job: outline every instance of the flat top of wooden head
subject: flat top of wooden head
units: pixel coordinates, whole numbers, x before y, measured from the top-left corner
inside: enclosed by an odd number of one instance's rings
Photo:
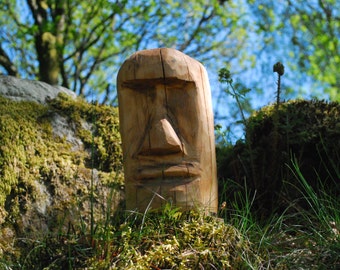
[[[202,65],[198,61],[177,50],[169,48],[160,48],[156,49],[144,50],[135,53],[126,60],[121,67],[118,74],[118,84],[131,81],[148,80],[172,80],[191,81],[195,81],[202,76],[201,71]]]

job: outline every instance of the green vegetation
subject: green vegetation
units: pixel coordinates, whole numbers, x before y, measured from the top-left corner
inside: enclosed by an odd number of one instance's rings
[[[340,5],[339,1],[333,0],[309,2],[306,6],[303,1],[272,1],[264,0],[260,1],[249,0],[254,4],[250,6],[252,11],[260,38],[266,45],[266,52],[273,50],[282,59],[287,59],[290,63],[290,69],[294,70],[293,77],[301,75],[301,83],[309,75],[314,78],[316,82],[323,84],[323,91],[328,94],[331,100],[340,101],[339,85],[340,81],[338,67],[340,63],[339,44],[340,25],[338,12]]]
[[[138,50],[160,47],[176,48],[202,60],[211,59],[212,55],[226,60],[235,57],[244,45],[244,40],[247,34],[243,27],[241,7],[229,1],[223,5],[217,0],[212,0],[208,2],[196,1],[156,0],[96,0],[95,5],[81,0],[66,1],[56,0],[43,1],[21,0],[7,0],[0,2],[0,24],[2,28],[0,35],[0,73],[26,78],[37,79],[53,85],[58,84],[74,91],[77,95],[98,100],[109,103],[114,102],[117,95],[115,84],[116,74],[124,59]],[[236,24],[241,28],[237,31],[232,30]],[[229,49],[225,50],[226,45]]]
[[[297,96],[300,90],[297,83],[289,89],[281,89],[282,66],[276,64],[272,70],[279,74],[276,103],[263,108],[247,118],[244,112],[250,108],[250,99],[244,97],[250,90],[234,82],[228,69],[221,69],[220,80],[228,84],[227,93],[235,98],[246,137],[231,146],[228,131],[219,130],[218,161],[221,209],[216,217],[206,217],[196,212],[183,213],[169,205],[160,211],[143,214],[123,211],[123,174],[117,109],[72,99],[62,95],[44,106],[28,102],[15,102],[0,98],[0,269],[241,269],[340,269],[340,222],[339,181],[340,177],[339,74],[339,1],[247,1],[237,4],[233,1],[113,0],[97,0],[95,6],[81,0],[67,1],[28,1],[7,0],[0,2],[0,72],[17,77],[36,78],[52,84],[60,84],[85,97],[93,96],[104,103],[116,103],[115,75],[123,60],[135,51],[152,47],[174,47],[203,62],[209,68],[218,66],[218,60],[236,66],[236,72],[254,70],[251,83],[260,86],[264,71],[259,67],[268,63],[255,63],[255,58],[271,62],[273,55],[283,58],[292,71],[284,74],[294,82],[316,84],[320,87],[309,88],[308,95],[327,94],[334,102],[298,100],[281,103],[283,90]],[[68,130],[57,134],[55,130],[57,125]]]
[[[119,211],[112,215],[108,223],[98,225],[93,235],[89,235],[87,230],[75,232],[71,230],[48,235],[44,238],[34,239],[26,239],[25,252],[15,264],[5,260],[0,260],[0,270],[2,265],[9,267],[4,269],[137,269],[338,269],[340,265],[340,238],[339,225],[340,219],[339,202],[329,197],[316,196],[310,186],[306,185],[304,190],[300,190],[305,199],[310,202],[310,211],[305,210],[291,214],[274,215],[265,222],[259,223],[250,211],[252,207],[250,198],[244,200],[245,204],[232,204],[220,209],[219,218],[213,217],[205,217],[194,211],[183,213],[168,205],[160,211],[143,214],[139,213]],[[297,168],[297,176],[301,176]],[[327,209],[333,211],[323,211]],[[333,207],[329,208],[332,203]]]
[[[256,112],[247,120],[245,141],[238,141],[235,146],[228,146],[222,149],[218,149],[220,158],[219,162],[219,174],[221,178],[232,179],[242,187],[245,181],[249,191],[256,192],[255,205],[264,214],[266,210],[270,213],[274,210],[272,206],[279,208],[283,211],[293,200],[298,200],[300,194],[296,194],[296,188],[300,188],[296,182],[296,178],[290,168],[294,168],[291,160],[295,159],[298,166],[311,187],[317,190],[323,190],[326,186],[334,197],[339,196],[339,178],[340,156],[340,143],[338,139],[340,135],[339,121],[340,117],[340,104],[335,102],[297,100],[283,103],[278,107],[274,105],[269,105]],[[235,191],[231,188],[231,194]],[[322,179],[321,184],[318,180]]]
[[[0,4],[0,73],[24,78],[37,79],[52,84],[59,84],[88,98],[94,98],[105,103],[116,104],[117,94],[115,84],[116,73],[124,60],[135,51],[159,47],[175,48],[204,63],[210,74],[214,73],[224,61],[229,63],[235,72],[244,74],[243,81],[250,87],[259,89],[252,97],[261,99],[266,98],[266,74],[276,58],[284,60],[292,72],[286,74],[287,80],[291,81],[289,89],[292,97],[319,95],[339,101],[339,76],[338,68],[340,64],[339,41],[340,37],[339,0],[316,1],[306,4],[302,1],[289,1],[249,0],[236,2],[223,0],[197,1],[161,0],[96,0],[95,5],[89,5],[87,1],[77,0],[70,1],[62,0],[2,0]],[[307,84],[318,85],[307,89],[300,89]]]
[[[279,97],[277,103],[263,108],[247,119],[243,115],[246,137],[233,145],[219,143],[218,152],[220,209],[216,217],[204,216],[196,211],[182,212],[169,204],[157,211],[151,209],[144,214],[124,210],[121,191],[123,173],[117,112],[116,108],[87,103],[83,99],[74,100],[62,94],[44,106],[29,102],[16,102],[1,98],[0,135],[1,140],[0,157],[1,175],[0,198],[1,219],[0,228],[0,269],[166,269],[340,269],[340,210],[339,189],[340,170],[339,145],[339,103],[333,102],[299,100],[281,103]],[[52,122],[61,117],[81,143],[72,144],[67,136],[56,136]],[[230,72],[224,70],[220,74],[229,85],[242,112],[241,100],[249,89],[240,91],[232,83]]]
[[[59,235],[59,239],[52,244],[42,245],[36,242],[32,246],[33,253],[27,255],[23,269],[42,269],[47,266],[51,269],[79,269],[87,267],[91,269],[195,269],[199,268],[208,269],[214,268],[223,269],[234,267],[238,269],[248,269],[248,264],[260,265],[261,259],[253,252],[251,243],[234,227],[226,224],[221,220],[211,217],[205,217],[195,212],[182,213],[168,205],[160,212],[150,212],[144,215],[137,213],[120,213],[120,217],[116,216],[106,231],[97,231],[91,242],[85,240],[83,235]],[[60,256],[60,251],[64,256]]]
[[[280,103],[280,78],[284,73],[283,66],[278,62],[272,70],[279,74],[277,100],[275,104],[264,107],[245,120],[241,100],[249,90],[234,84],[229,71],[223,68],[220,72],[220,81],[227,84],[236,102],[241,113],[245,131],[245,138],[232,145],[225,139],[226,133],[218,129],[219,141],[217,148],[217,155],[219,174],[219,192],[223,207],[219,215],[240,230],[243,235],[247,235],[251,242],[257,244],[258,252],[265,261],[263,269],[338,269],[340,264],[339,247],[339,229],[340,225],[339,214],[340,145],[338,139],[340,135],[340,104],[336,102],[298,100]]]
[[[90,104],[84,100],[80,99],[75,102],[66,95],[64,94],[59,94],[58,98],[50,101],[49,104],[54,111],[62,115],[71,119],[75,125],[76,135],[79,136],[87,149],[96,150],[86,160],[88,167],[97,169],[105,172],[118,171],[122,171],[122,151],[120,145],[120,140],[118,114],[118,109],[108,106],[101,106],[94,104]],[[83,127],[84,121],[95,126],[91,129],[86,129]]]
[[[15,259],[25,253],[25,248],[31,239],[39,239],[47,234],[70,229],[77,231],[94,223],[104,222],[112,208],[116,209],[122,198],[122,158],[118,128],[118,122],[117,109],[106,106],[101,106],[90,104],[80,99],[74,100],[67,96],[61,94],[57,99],[53,100],[46,106],[31,102],[14,102],[0,97],[0,138],[1,142],[0,155],[0,254],[2,258],[8,256]],[[89,196],[93,199],[90,207]],[[90,212],[92,217],[89,221]]]
[[[122,172],[116,109],[89,104],[81,100],[73,100],[61,94],[56,100],[50,101],[48,107],[30,103],[1,100],[7,110],[2,116],[2,137],[8,148],[2,148],[2,166],[5,176],[21,171],[23,176],[3,177],[9,188],[3,188],[1,193],[6,203],[2,209],[6,212],[1,228],[1,250],[0,269],[286,269],[337,269],[340,265],[340,203],[338,197],[329,193],[328,180],[339,176],[338,156],[330,159],[332,152],[327,151],[328,155],[323,157],[323,166],[331,166],[322,173],[318,170],[317,179],[301,166],[303,155],[292,157],[287,168],[291,175],[290,190],[299,200],[292,201],[280,212],[267,212],[259,219],[256,194],[251,192],[251,185],[244,185],[245,190],[240,189],[242,183],[226,178],[220,180],[220,199],[222,203],[217,217],[208,217],[194,211],[183,213],[170,205],[159,211],[150,211],[144,214],[124,211],[117,203],[114,195],[120,187]],[[262,122],[273,127],[272,120],[298,112],[299,118],[304,116],[314,121],[307,123],[304,118],[296,124],[293,134],[298,140],[296,145],[301,145],[301,141],[313,138],[315,143],[321,135],[324,139],[319,146],[329,150],[327,141],[337,135],[336,123],[332,124],[338,108],[336,103],[299,101],[280,104],[279,117],[273,119],[274,105],[263,109],[247,120],[247,130],[253,141],[262,140],[260,134],[267,138]],[[19,215],[26,215],[32,206],[28,207],[30,200],[38,202],[37,195],[43,193],[33,192],[35,175],[43,176],[43,181],[51,181],[51,185],[61,185],[65,182],[70,195],[75,191],[79,199],[66,204],[54,194],[56,202],[61,209],[73,208],[73,217],[51,215],[50,226],[51,230],[44,233],[21,234],[21,239],[13,240],[13,234],[19,233]],[[50,120],[56,113],[69,118],[70,124],[84,143],[84,148],[93,147],[92,155],[67,150],[71,147],[65,138],[54,138]],[[96,169],[100,175],[100,180],[109,187],[107,196],[91,191],[90,182]],[[234,146],[227,146],[219,150],[219,160],[220,170],[224,159],[232,157],[237,146],[245,152],[244,142],[239,142]],[[92,212],[83,205],[97,204],[104,199],[107,206]],[[87,172],[87,181],[85,185],[79,186],[79,174],[82,170]],[[85,119],[93,123],[92,133],[83,127]],[[9,139],[5,132],[6,127],[17,135]],[[278,133],[287,132],[288,125],[279,125]],[[27,198],[25,202],[15,199],[23,195]],[[27,145],[34,145],[36,151],[30,151]],[[327,129],[319,127],[323,122],[327,123]],[[17,228],[13,231],[9,224],[16,224]],[[306,124],[311,127],[305,135]],[[22,128],[16,127],[16,119]],[[258,149],[255,143],[251,149]],[[116,151],[112,155],[106,151]],[[96,185],[99,191],[105,190]],[[297,203],[303,199],[304,204]],[[312,131],[319,132],[315,136]],[[88,168],[93,165],[95,170]],[[23,131],[29,131],[27,136]],[[56,182],[57,174],[60,179]],[[66,188],[58,191],[65,192]]]

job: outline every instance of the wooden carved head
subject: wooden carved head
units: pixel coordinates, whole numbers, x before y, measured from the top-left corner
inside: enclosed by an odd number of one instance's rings
[[[166,48],[138,51],[125,61],[119,71],[117,80],[118,92],[120,127],[124,159],[124,166],[127,209],[144,211],[149,207],[158,208],[168,202],[185,210],[203,208],[206,213],[217,211],[217,183],[214,132],[213,117],[210,87],[206,71],[202,64],[177,50]]]

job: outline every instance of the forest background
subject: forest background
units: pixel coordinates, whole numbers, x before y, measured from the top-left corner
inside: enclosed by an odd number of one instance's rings
[[[215,123],[222,125],[223,130],[228,131],[228,140],[232,141],[241,135],[237,125],[240,114],[232,96],[228,95],[226,87],[218,82],[218,73],[221,68],[228,68],[235,79],[234,83],[238,89],[251,89],[241,101],[246,115],[262,106],[275,101],[276,75],[273,71],[273,65],[280,60],[286,68],[282,85],[282,99],[313,98],[340,101],[340,77],[339,73],[340,59],[340,2],[335,0],[312,0],[308,1],[280,0],[276,1],[262,0],[197,0],[193,1],[159,0],[101,0],[91,1],[69,0],[1,0],[0,5],[0,74],[43,81],[53,85],[58,84],[70,89],[89,100],[117,106],[116,79],[117,71],[125,59],[135,51],[159,47],[168,47],[175,48],[202,62],[207,68],[211,83],[215,115]]]

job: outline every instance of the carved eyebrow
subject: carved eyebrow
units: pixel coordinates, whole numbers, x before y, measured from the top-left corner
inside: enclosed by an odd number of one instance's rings
[[[127,88],[134,90],[143,91],[150,89],[154,89],[155,87],[155,83],[153,83],[142,81],[138,80],[140,81],[129,81],[122,83],[122,86],[126,88]]]
[[[188,81],[182,80],[175,78],[162,78],[158,79],[148,79],[142,80],[144,79],[132,80],[126,81],[122,83],[122,86],[125,87],[136,90],[140,90],[142,91],[146,89],[149,89],[154,86],[160,84],[169,85],[179,87],[186,87],[186,86],[191,84],[195,85],[195,81]]]

